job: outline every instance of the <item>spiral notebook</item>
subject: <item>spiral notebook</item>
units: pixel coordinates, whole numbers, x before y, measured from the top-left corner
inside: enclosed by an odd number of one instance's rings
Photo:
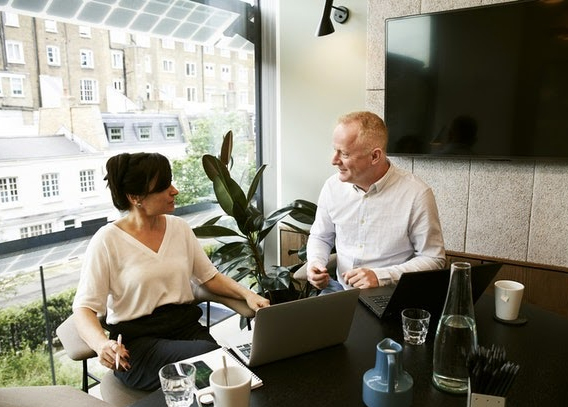
[[[210,389],[209,376],[214,370],[223,368],[223,356],[225,356],[227,366],[239,366],[249,371],[251,375],[251,389],[257,388],[263,385],[262,380],[247,367],[233,354],[226,348],[222,347],[204,354],[200,355],[182,361],[194,364],[196,368],[196,394],[198,395]]]

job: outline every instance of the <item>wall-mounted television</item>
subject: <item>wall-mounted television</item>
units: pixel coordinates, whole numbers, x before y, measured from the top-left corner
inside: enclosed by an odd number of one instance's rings
[[[395,155],[512,159],[551,159],[568,160],[568,0],[542,0],[538,1],[517,1],[487,6],[386,19],[385,121],[389,130],[388,155]]]

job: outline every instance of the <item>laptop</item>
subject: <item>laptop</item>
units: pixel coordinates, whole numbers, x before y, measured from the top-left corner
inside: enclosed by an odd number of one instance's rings
[[[245,365],[252,367],[294,356],[342,343],[347,339],[359,297],[359,289],[353,289],[330,294],[317,296],[274,305],[258,310],[254,319],[254,325],[252,330],[241,331],[238,335],[226,338],[227,345],[242,361]]]
[[[403,273],[398,283],[394,285],[360,290],[359,300],[380,318],[387,318],[398,319],[402,310],[406,308],[422,308],[428,310],[431,314],[433,319],[438,319],[442,313],[448,289],[450,273],[450,269],[411,272]],[[474,305],[501,268],[501,263],[482,264],[472,267],[471,275],[472,285],[472,294]]]

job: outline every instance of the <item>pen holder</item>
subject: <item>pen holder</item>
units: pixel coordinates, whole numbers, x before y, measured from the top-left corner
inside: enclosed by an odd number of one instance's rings
[[[471,386],[468,379],[468,388],[467,407],[505,407],[506,401],[506,397],[501,397],[490,395],[475,393],[471,393]]]
[[[506,402],[506,398],[489,395],[480,394],[474,393],[468,393],[468,400],[467,407],[505,407]]]

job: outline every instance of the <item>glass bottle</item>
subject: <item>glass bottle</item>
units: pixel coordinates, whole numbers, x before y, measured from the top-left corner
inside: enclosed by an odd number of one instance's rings
[[[470,352],[477,347],[477,334],[473,304],[471,282],[471,264],[463,262],[456,262],[451,265],[450,281],[443,311],[438,324],[434,344],[433,371],[433,384],[440,390],[452,393],[468,393],[468,379],[467,358]]]

